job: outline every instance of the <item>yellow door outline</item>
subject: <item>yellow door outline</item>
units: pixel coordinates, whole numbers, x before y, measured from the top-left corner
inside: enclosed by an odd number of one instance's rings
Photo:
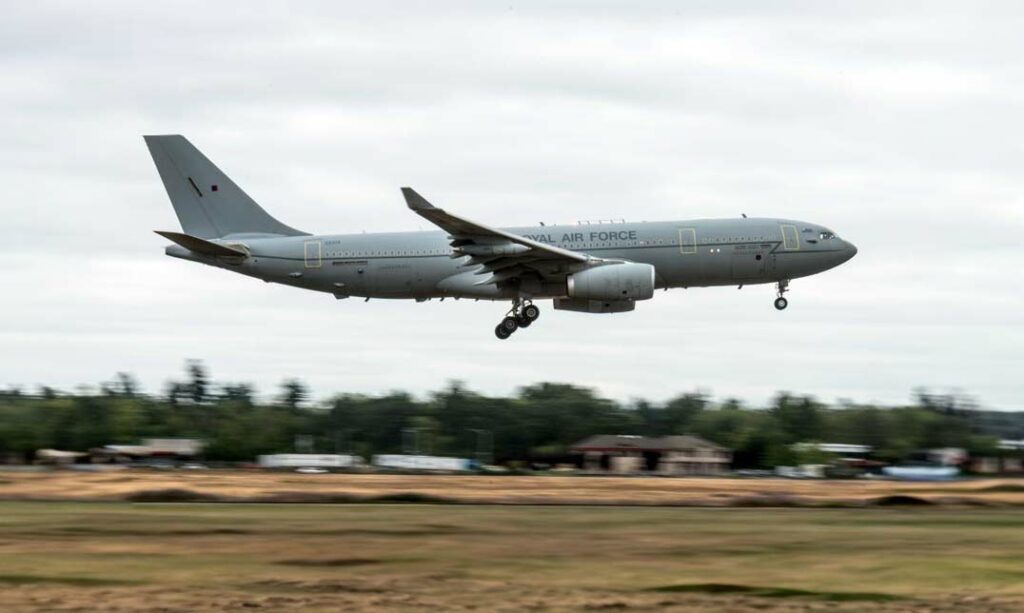
[[[321,268],[322,264],[322,246],[321,241],[306,241],[304,244],[304,252],[305,268],[310,269]]]
[[[799,234],[796,227],[792,225],[780,225],[783,239],[783,250],[799,250],[800,248]]]
[[[678,230],[679,234],[679,241],[680,253],[686,255],[697,254],[697,249],[696,230],[693,228],[681,228]]]

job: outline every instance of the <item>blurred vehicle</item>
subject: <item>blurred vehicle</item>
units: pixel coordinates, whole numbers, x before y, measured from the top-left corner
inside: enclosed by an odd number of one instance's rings
[[[479,471],[483,473],[494,474],[507,474],[511,472],[509,468],[505,466],[484,464],[479,467]]]
[[[136,462],[135,465],[141,468],[160,470],[173,470],[177,467],[175,463],[172,459],[166,458],[151,458]]]
[[[478,463],[469,459],[449,457],[414,455],[381,454],[373,456],[372,461],[373,465],[380,468],[407,470],[448,471],[469,471],[474,469]]]
[[[953,479],[960,476],[961,472],[958,468],[951,466],[923,465],[903,465],[899,466],[888,466],[882,469],[882,473],[888,477],[897,479],[917,481],[937,481]]]
[[[353,455],[341,454],[270,454],[258,456],[258,465],[263,468],[278,469],[313,467],[328,469],[352,468],[361,466],[365,463],[362,457]]]
[[[807,464],[796,466],[777,466],[775,469],[775,474],[780,477],[795,479],[817,479],[824,478],[826,465],[816,464]]]

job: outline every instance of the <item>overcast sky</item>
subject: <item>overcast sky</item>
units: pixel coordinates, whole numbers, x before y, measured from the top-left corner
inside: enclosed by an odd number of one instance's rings
[[[269,394],[286,375],[303,378],[317,395],[406,389],[421,395],[457,378],[480,392],[503,394],[537,381],[576,382],[615,398],[663,399],[693,389],[763,404],[777,390],[813,393],[823,400],[905,403],[916,386],[971,392],[990,409],[1024,409],[1024,273],[1024,10],[1019,3],[642,2],[354,2],[175,2],[7,2],[0,13],[0,220],[0,385],[75,387],[129,371],[155,392],[191,358],[204,359],[217,380],[250,382]],[[146,133],[184,133],[267,210],[289,225],[314,233],[431,229],[406,209],[398,188],[409,184],[440,206],[497,226],[621,217],[636,221],[749,215],[794,218],[825,224],[858,246],[860,255],[835,271],[792,282],[788,311],[775,312],[772,286],[675,290],[638,305],[633,313],[601,316],[552,311],[547,302],[538,324],[502,343],[492,333],[506,305],[483,302],[343,301],[165,257],[156,229],[180,229],[142,140]]]

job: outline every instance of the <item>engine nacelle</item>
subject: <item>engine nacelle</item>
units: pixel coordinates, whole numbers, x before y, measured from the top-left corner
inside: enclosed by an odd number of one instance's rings
[[[635,301],[631,300],[613,301],[605,301],[576,298],[557,298],[553,301],[555,310],[563,310],[597,314],[606,313],[618,313],[631,311],[635,309]]]
[[[655,269],[651,264],[631,263],[609,264],[586,269],[567,277],[567,293],[569,297],[602,301],[622,301],[645,300],[652,298],[655,287]]]

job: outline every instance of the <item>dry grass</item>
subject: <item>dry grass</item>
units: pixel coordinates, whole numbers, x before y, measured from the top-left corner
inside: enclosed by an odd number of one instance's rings
[[[442,501],[496,504],[573,504],[726,506],[823,506],[871,504],[895,496],[904,496],[939,504],[1024,505],[1024,484],[1010,480],[974,480],[945,483],[899,483],[883,481],[801,481],[773,479],[654,478],[554,476],[497,476],[340,474],[306,475],[239,470],[182,472],[128,471],[109,473],[48,472],[38,473],[6,473],[0,487],[1,500],[67,500],[204,501],[349,502],[369,501],[412,502]]]
[[[815,609],[850,611],[1018,611],[1024,609],[1024,570],[1018,560],[1024,541],[1024,512],[1007,509],[761,509],[578,507],[554,506],[151,504],[101,503],[6,503],[0,503],[0,598],[4,611],[95,609],[190,611],[237,609],[288,610],[584,610],[803,611]]]

